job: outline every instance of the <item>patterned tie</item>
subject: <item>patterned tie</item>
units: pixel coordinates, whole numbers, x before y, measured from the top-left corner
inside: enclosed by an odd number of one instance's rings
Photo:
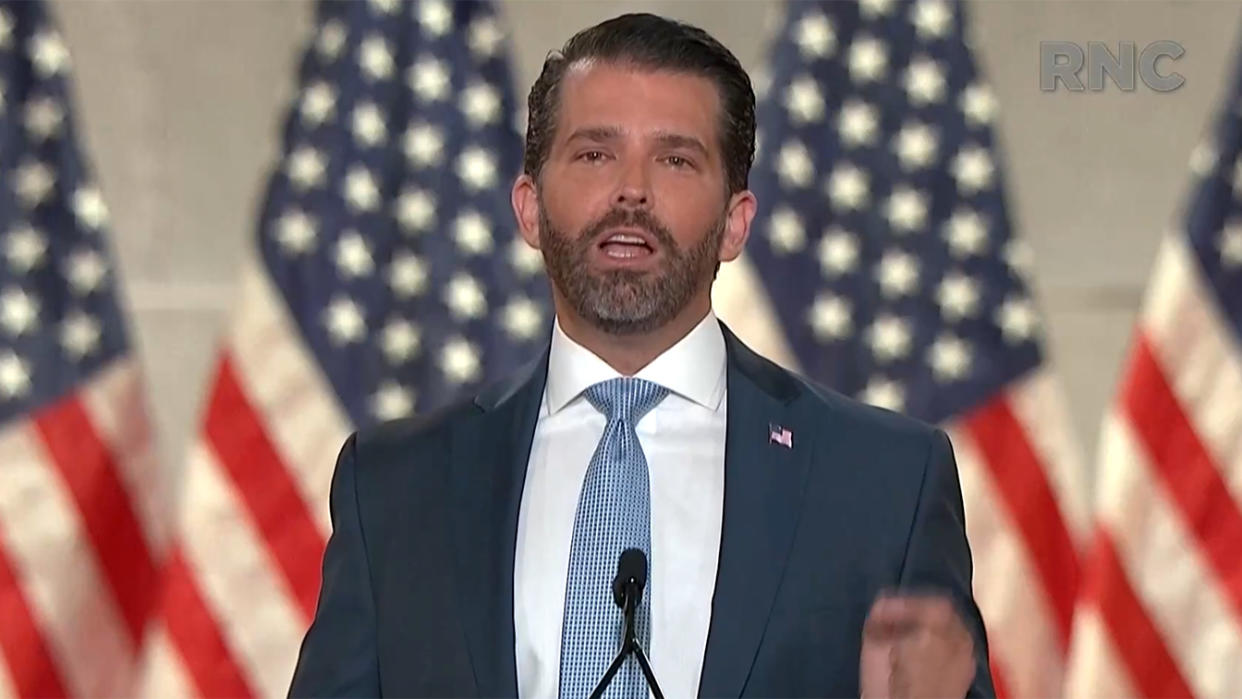
[[[586,699],[619,651],[623,635],[623,617],[614,602],[611,587],[621,552],[630,547],[642,549],[650,562],[650,495],[647,463],[635,431],[636,423],[669,393],[665,388],[648,381],[627,377],[605,381],[586,388],[585,398],[607,418],[605,429],[587,470],[576,511],[568,571],[560,663],[560,699]],[[649,694],[637,659],[628,657],[603,696],[607,699],[644,699]],[[651,628],[650,611],[651,575],[636,614],[636,635],[644,650],[649,648]]]

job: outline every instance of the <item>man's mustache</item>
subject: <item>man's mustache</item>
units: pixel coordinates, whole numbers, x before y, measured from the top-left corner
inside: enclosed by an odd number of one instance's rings
[[[671,233],[651,214],[645,210],[635,209],[622,209],[614,208],[594,223],[590,225],[580,237],[578,242],[580,247],[589,247],[601,234],[610,229],[619,227],[640,228],[656,239],[662,249],[671,252],[676,252],[677,245]]]

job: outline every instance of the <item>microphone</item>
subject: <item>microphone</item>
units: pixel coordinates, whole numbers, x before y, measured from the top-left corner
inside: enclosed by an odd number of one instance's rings
[[[618,564],[618,571],[612,585],[615,603],[625,611],[627,595],[632,596],[635,609],[640,604],[642,595],[647,579],[647,560],[643,551],[636,548],[629,548],[622,552]]]
[[[648,576],[647,557],[641,549],[629,548],[621,553],[618,563],[618,571],[612,586],[614,601],[623,612],[623,639],[620,651],[591,695],[589,699],[599,699],[630,653],[635,654],[654,699],[664,699],[645,653],[636,636],[634,616],[641,600]]]

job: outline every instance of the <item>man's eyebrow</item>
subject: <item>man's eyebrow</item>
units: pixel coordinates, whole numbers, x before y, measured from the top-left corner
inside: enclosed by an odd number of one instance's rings
[[[700,152],[705,158],[710,155],[706,146],[698,139],[694,137],[682,134],[671,132],[658,132],[655,139],[665,147],[684,148]]]
[[[580,128],[571,133],[566,140],[569,142],[576,140],[601,141],[606,141],[618,138],[621,134],[621,129],[615,126],[594,126]]]
[[[685,148],[697,151],[707,158],[710,154],[706,146],[698,139],[692,136],[668,131],[660,131],[655,133],[655,140],[663,146],[674,148]],[[568,136],[566,142],[581,140],[600,142],[618,139],[623,135],[622,129],[616,126],[592,126],[577,129]]]

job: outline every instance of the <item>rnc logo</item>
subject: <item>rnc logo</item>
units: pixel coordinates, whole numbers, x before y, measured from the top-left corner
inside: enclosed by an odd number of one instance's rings
[[[1092,91],[1096,92],[1104,90],[1105,77],[1122,91],[1134,91],[1136,87],[1136,75],[1150,89],[1159,92],[1170,92],[1182,86],[1186,80],[1181,74],[1174,72],[1163,74],[1157,69],[1160,58],[1179,59],[1186,50],[1176,41],[1163,40],[1150,43],[1138,53],[1135,42],[1119,41],[1119,52],[1115,55],[1106,43],[1095,41],[1088,42],[1086,50],[1074,42],[1062,41],[1040,41],[1040,89],[1045,92],[1058,90],[1058,81],[1072,92]],[[1085,65],[1087,72],[1085,87],[1079,75]]]

